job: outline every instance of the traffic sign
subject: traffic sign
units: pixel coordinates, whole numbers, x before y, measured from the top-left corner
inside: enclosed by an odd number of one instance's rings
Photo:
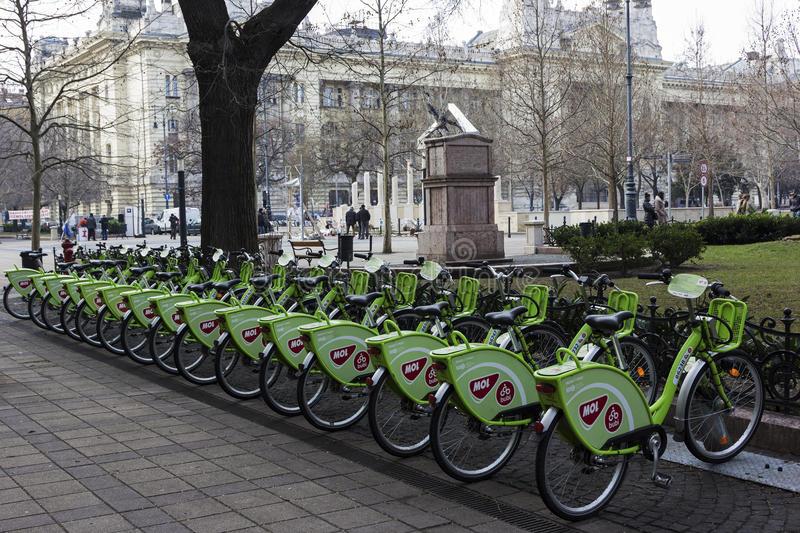
[[[700,170],[701,174],[705,175],[708,171],[708,165],[705,163],[701,163],[700,166]]]
[[[169,194],[165,193],[164,196],[165,200],[170,200],[171,196]]]
[[[701,177],[700,182],[702,187],[706,187],[707,185],[707,177],[704,173]]]

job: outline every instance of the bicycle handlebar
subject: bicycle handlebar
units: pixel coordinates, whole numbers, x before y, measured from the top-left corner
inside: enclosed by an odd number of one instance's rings
[[[371,252],[367,254],[357,253],[352,254],[355,256],[353,257],[355,257],[363,259],[368,260],[371,258],[372,254]]]
[[[655,280],[662,280],[663,276],[662,274],[658,273],[640,273],[637,275],[638,279]]]

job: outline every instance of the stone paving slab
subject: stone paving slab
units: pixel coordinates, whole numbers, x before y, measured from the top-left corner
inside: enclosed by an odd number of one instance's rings
[[[626,480],[612,504],[598,517],[579,524],[566,524],[548,513],[535,491],[534,471],[535,441],[528,439],[497,478],[467,486],[453,481],[438,470],[429,453],[405,461],[386,456],[372,440],[365,421],[345,433],[321,434],[300,418],[284,419],[269,411],[260,400],[241,402],[228,397],[217,385],[198,387],[152,367],[147,367],[0,314],[0,319],[0,479],[0,531],[31,529],[38,531],[229,531],[237,529],[259,531],[515,531],[520,530],[583,531],[792,531],[800,522],[800,498],[797,494],[667,462],[662,469],[673,476],[673,488],[667,492],[646,481],[650,463],[634,459]]]

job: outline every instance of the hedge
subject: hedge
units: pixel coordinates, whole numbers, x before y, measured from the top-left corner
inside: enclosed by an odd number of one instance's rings
[[[726,244],[744,244],[777,240],[790,235],[800,234],[800,218],[786,215],[774,215],[764,212],[742,215],[731,214],[727,216],[707,218],[694,224],[695,227],[707,244],[719,245]]]

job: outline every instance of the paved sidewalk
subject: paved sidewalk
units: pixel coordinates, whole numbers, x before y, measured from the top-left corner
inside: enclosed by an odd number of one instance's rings
[[[635,459],[624,484],[611,506],[596,519],[569,525],[549,515],[536,493],[533,464],[536,443],[528,440],[497,479],[466,486],[442,475],[429,453],[406,461],[387,457],[375,444],[364,421],[351,431],[322,435],[301,418],[285,419],[270,412],[259,399],[242,403],[226,396],[217,385],[197,387],[181,379],[41,329],[0,312],[0,457],[0,532],[27,528],[33,531],[282,531],[572,531],[796,531],[800,522],[800,495],[668,462],[662,469],[674,477],[672,490],[658,489],[646,480],[651,463]]]

